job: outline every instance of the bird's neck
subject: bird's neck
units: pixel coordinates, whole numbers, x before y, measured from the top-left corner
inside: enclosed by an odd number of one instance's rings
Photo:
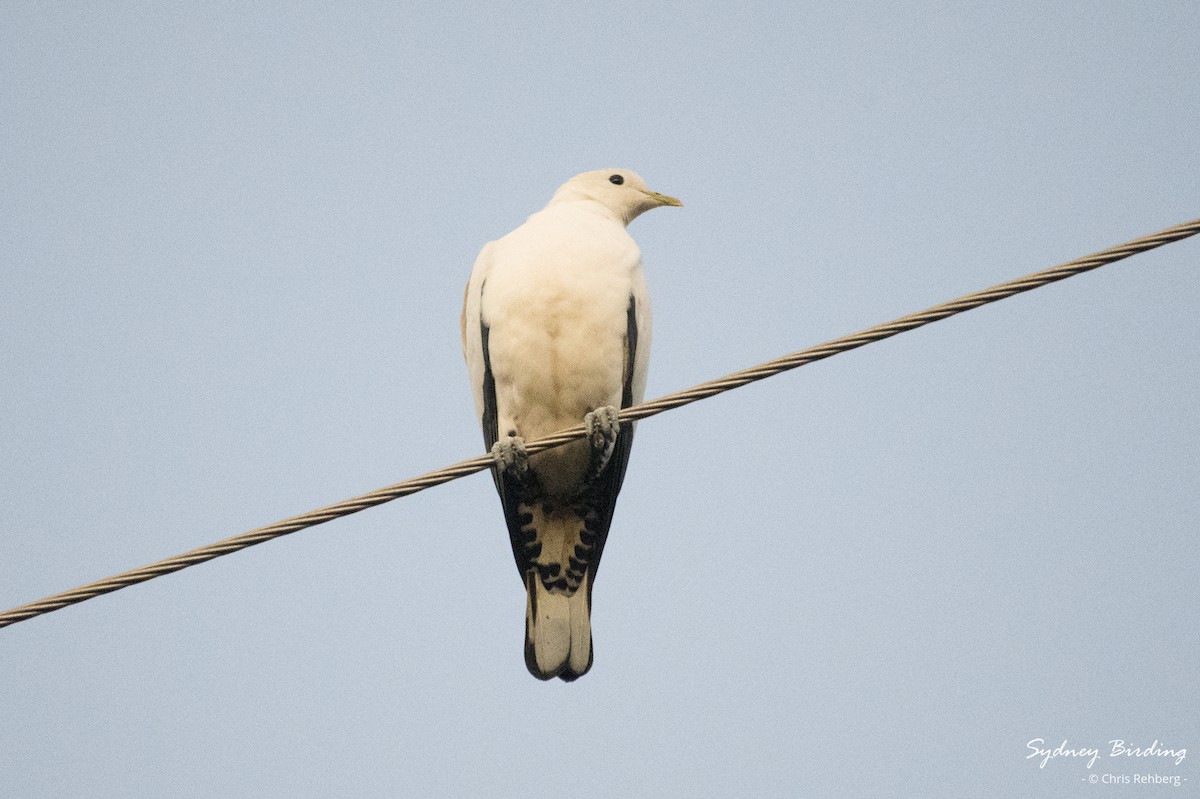
[[[573,205],[582,210],[617,221],[623,226],[627,226],[633,217],[626,218],[585,192],[574,187],[563,187],[553,197],[545,209]]]

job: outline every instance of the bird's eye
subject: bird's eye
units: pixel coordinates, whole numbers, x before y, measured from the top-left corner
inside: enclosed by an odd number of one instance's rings
[[[609,181],[615,185],[622,185],[624,181],[623,175],[618,174],[614,174],[609,177]]]

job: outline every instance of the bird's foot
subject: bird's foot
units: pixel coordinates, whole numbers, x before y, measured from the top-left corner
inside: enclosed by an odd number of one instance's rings
[[[584,424],[587,434],[587,440],[592,448],[587,477],[589,481],[597,477],[607,464],[611,456],[621,429],[617,409],[612,406],[603,406],[585,415]]]
[[[496,441],[491,450],[491,454],[498,469],[502,473],[508,473],[520,479],[526,478],[529,470],[529,462],[524,439],[514,435]]]

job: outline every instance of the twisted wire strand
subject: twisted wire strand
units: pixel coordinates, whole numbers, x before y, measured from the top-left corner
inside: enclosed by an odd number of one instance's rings
[[[621,410],[618,416],[624,421],[647,418],[778,374],[1030,290],[1103,266],[1193,235],[1200,232],[1200,218],[1086,256],[987,288],[958,298],[722,377]],[[486,454],[414,478],[231,537],[200,548],[35,601],[0,613],[0,628],[220,557],[300,530],[358,512],[488,468],[494,461]],[[585,436],[583,424],[525,443],[530,455]]]

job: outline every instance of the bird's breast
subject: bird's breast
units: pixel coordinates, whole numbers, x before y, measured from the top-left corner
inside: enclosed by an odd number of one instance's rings
[[[640,271],[640,253],[622,227],[603,237],[589,236],[586,229],[561,241],[514,236],[512,241],[502,240],[483,290],[482,305],[483,319],[489,330],[489,357],[496,385],[499,416],[515,419],[524,438],[537,437],[579,423],[586,412],[606,404],[619,405],[623,385],[628,309],[635,277]]]

